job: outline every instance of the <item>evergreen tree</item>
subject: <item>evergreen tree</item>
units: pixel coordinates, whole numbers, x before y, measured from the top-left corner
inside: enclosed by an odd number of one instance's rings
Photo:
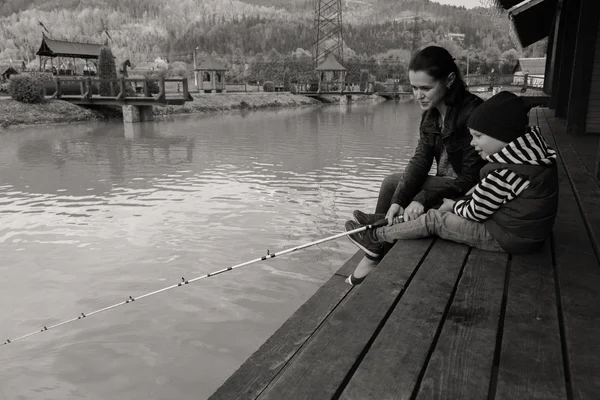
[[[103,47],[100,52],[98,62],[98,76],[101,80],[112,79],[117,79],[117,74],[115,60],[112,51],[107,47]],[[102,96],[111,96],[117,93],[111,93],[111,83],[109,82],[101,82],[99,86],[99,94]]]

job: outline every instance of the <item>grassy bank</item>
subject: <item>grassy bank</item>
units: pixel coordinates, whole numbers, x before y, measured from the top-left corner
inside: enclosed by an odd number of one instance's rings
[[[73,122],[92,121],[104,118],[100,112],[80,107],[64,101],[56,100],[49,100],[39,104],[27,104],[16,101],[12,99],[2,99],[0,102],[0,127],[6,127],[16,125]]]
[[[314,106],[322,103],[309,97],[295,95],[288,93],[261,93],[236,93],[214,94],[205,94],[191,93],[195,101],[186,103],[182,106],[155,106],[153,109],[154,115],[170,115],[187,113],[210,112],[226,111],[244,109],[260,109],[276,107],[285,107]]]
[[[312,106],[321,105],[321,101],[309,97],[285,93],[255,93],[202,94],[192,93],[194,101],[188,102],[181,106],[155,106],[152,111],[156,117],[181,114],[217,112],[244,109],[253,110],[277,107],[289,107]],[[26,104],[5,98],[0,100],[0,127],[7,127],[16,125],[78,122],[123,118],[119,107],[100,111],[77,106],[64,101],[52,99],[39,104]],[[374,102],[385,101],[379,96],[355,96],[352,101],[357,102],[370,101]],[[339,102],[339,96],[329,96],[327,102]]]

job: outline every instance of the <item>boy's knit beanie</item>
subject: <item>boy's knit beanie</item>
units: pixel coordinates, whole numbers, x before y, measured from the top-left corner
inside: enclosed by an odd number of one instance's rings
[[[525,133],[528,122],[528,117],[525,103],[522,98],[510,92],[505,91],[501,91],[477,107],[472,113],[468,121],[467,126],[480,132],[506,143],[513,141]]]

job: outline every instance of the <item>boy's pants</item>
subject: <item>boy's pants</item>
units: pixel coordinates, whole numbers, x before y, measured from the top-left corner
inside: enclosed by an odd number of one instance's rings
[[[428,237],[434,235],[444,239],[460,243],[483,250],[497,252],[505,252],[487,230],[484,223],[474,221],[463,218],[450,212],[440,211],[436,209],[431,209],[415,220],[395,224],[377,229],[376,234],[378,239],[383,242],[393,243],[397,239],[416,239]]]

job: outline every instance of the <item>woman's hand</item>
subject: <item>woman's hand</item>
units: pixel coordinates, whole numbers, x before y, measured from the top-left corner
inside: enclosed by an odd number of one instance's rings
[[[439,211],[453,212],[454,204],[457,202],[455,201],[450,199],[444,198],[443,200],[443,204],[439,207]]]
[[[412,201],[409,205],[404,211],[404,221],[407,221],[414,220],[420,217],[424,212],[424,206],[420,203],[416,201]]]
[[[385,217],[388,221],[388,226],[393,224],[393,220],[396,215],[402,214],[403,210],[401,206],[397,203],[393,203],[388,210]]]

